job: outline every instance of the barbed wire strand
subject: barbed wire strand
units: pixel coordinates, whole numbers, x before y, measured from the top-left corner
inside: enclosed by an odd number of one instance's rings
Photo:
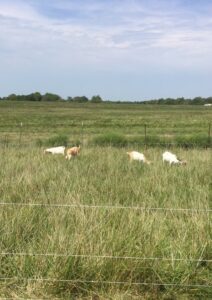
[[[0,298],[0,300],[62,300],[62,298],[19,298],[15,297],[17,298]]]
[[[21,298],[23,297],[19,298],[21,297],[16,298],[18,297],[12,298],[11,296],[10,298],[4,297],[5,298],[0,297],[0,300],[64,300],[64,298],[51,298],[53,297],[49,298]]]
[[[51,282],[66,283],[71,283],[75,284],[79,283],[104,284],[125,285],[135,285],[140,286],[138,285],[149,286],[168,286],[189,288],[212,288],[212,285],[202,284],[191,284],[171,283],[165,283],[145,282],[137,282],[117,281],[96,280],[92,280],[72,279],[66,279],[46,278],[32,278],[12,277],[0,277],[0,281],[18,280],[30,282],[35,281]]]
[[[28,298],[18,297],[19,298],[15,297],[16,298],[12,297],[0,297],[0,300],[63,300],[67,298],[58,298],[60,297],[52,298],[53,297],[49,298],[30,298],[26,297]]]
[[[95,255],[83,254],[55,253],[37,253],[17,252],[2,252],[1,251],[0,256],[30,256],[59,257],[68,257],[83,258],[102,259],[114,259],[119,260],[123,259],[128,260],[132,259],[133,260],[153,260],[172,261],[179,261],[198,262],[207,262],[211,263],[212,259],[204,259],[198,258],[200,259],[188,258],[176,258],[156,257],[145,257],[127,256],[123,256],[103,255]]]
[[[24,203],[4,202],[0,202],[0,206],[16,206],[37,207],[48,207],[63,208],[67,208],[96,209],[122,209],[130,210],[157,211],[169,211],[186,212],[201,213],[205,213],[212,212],[212,209],[206,209],[186,208],[173,208],[153,207],[149,207],[129,206],[124,206],[100,205],[96,205],[76,204],[59,204],[39,203]]]

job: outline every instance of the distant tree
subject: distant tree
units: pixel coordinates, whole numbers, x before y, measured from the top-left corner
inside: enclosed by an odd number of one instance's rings
[[[42,95],[38,92],[34,92],[36,93],[32,93],[30,94],[25,96],[21,96],[25,99],[23,100],[30,101],[41,101],[42,97]]]
[[[99,103],[103,102],[102,98],[98,95],[94,96],[93,96],[90,101],[90,102],[95,103]]]
[[[205,99],[206,101],[206,103],[211,103],[212,105],[212,97],[209,97]]]
[[[82,102],[88,102],[90,100],[85,96],[80,96],[82,97],[78,97],[80,98],[79,101]]]
[[[89,99],[85,96],[77,96],[73,98],[72,99],[73,102],[84,103],[89,101]]]
[[[195,97],[192,101],[193,103],[191,104],[204,104],[204,99],[201,97]]]
[[[17,100],[17,98],[16,94],[10,94],[7,98],[7,100],[13,101]]]
[[[158,104],[163,104],[164,100],[163,98],[158,98],[160,99],[154,101],[157,101]]]
[[[174,103],[172,104],[184,104],[185,102],[185,101],[184,97],[180,97],[176,99],[172,99],[172,100]]]
[[[42,97],[42,95],[38,92],[36,92],[30,95],[32,95],[32,100],[35,101],[41,101]]]
[[[42,96],[41,101],[57,101],[62,100],[60,96],[56,94],[48,93],[46,93],[46,94]]]
[[[188,98],[186,99],[185,100],[185,104],[192,104],[191,101],[193,101],[189,98]]]

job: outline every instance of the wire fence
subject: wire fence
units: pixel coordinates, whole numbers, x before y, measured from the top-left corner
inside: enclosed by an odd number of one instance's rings
[[[94,147],[98,146],[105,147],[109,146],[112,147],[124,148],[129,147],[158,148],[162,148],[162,149],[166,148],[169,149],[173,148],[192,149],[197,149],[195,148],[204,149],[212,149],[212,141],[207,139],[204,140],[206,141],[194,142],[183,141],[179,142],[170,142],[166,141],[162,142],[157,142],[151,141],[151,136],[150,139],[146,142],[142,141],[132,141],[126,142],[122,145],[119,144],[115,142],[105,142],[104,144],[96,142],[89,141],[88,144],[90,147]],[[0,144],[3,149],[10,148],[18,147],[19,148],[28,148],[36,146],[37,147],[47,147],[56,146],[51,144],[50,144],[42,142],[44,143],[40,145],[39,144],[39,139],[34,141],[34,142],[29,143],[28,141],[21,141],[21,144],[20,144],[8,139],[2,139],[1,141],[0,139]],[[77,143],[70,142],[69,144],[73,145]],[[80,142],[80,144],[84,146],[84,142]]]
[[[12,277],[0,277],[0,281],[19,282],[37,282],[50,283],[50,282],[76,284],[108,285],[140,286],[157,287],[174,287],[186,289],[192,288],[193,289],[212,289],[212,284],[197,283],[191,284],[183,282],[154,282],[120,281],[98,280],[74,279],[48,278],[34,278]],[[23,207],[39,207],[54,208],[87,209],[120,210],[130,210],[144,212],[164,212],[187,213],[192,214],[196,213],[201,214],[208,214],[212,212],[212,209],[208,208],[203,209],[201,208],[184,208],[162,207],[130,206],[114,205],[116,206],[108,205],[94,205],[78,204],[34,203],[0,202],[0,206]],[[49,257],[56,258],[69,257],[87,259],[124,260],[147,261],[185,262],[190,263],[206,263],[208,264],[212,263],[212,259],[206,259],[201,257],[197,258],[187,257],[183,258],[171,257],[149,257],[127,256],[105,255],[80,254],[64,253],[45,253],[11,252],[0,252],[0,256],[23,257],[31,256],[36,257]],[[150,147],[177,147],[192,148],[197,147],[212,148],[211,129],[211,124],[209,124],[207,133],[204,137],[204,139],[199,138],[194,142],[181,139],[178,141],[161,141],[152,137],[148,133],[148,128],[146,124],[144,124],[144,133],[141,141],[131,141],[130,144],[139,144],[139,146]],[[24,143],[23,138],[24,134],[23,129],[23,124],[21,123],[19,136],[17,144],[23,146],[29,146],[29,143]],[[4,147],[8,147],[14,143],[10,140],[7,134],[0,142]],[[50,300],[46,298],[8,298],[2,297],[0,300],[8,300],[12,299],[27,300]],[[83,144],[84,135],[83,128],[83,124],[82,122],[81,134],[82,144]],[[53,298],[57,300],[61,298]]]
[[[148,124],[142,124],[139,126],[140,137],[131,135],[130,139],[123,134],[124,133],[109,137],[111,138],[100,136],[100,141],[97,135],[94,139],[88,138],[90,146],[107,146],[128,147],[132,146],[149,147],[172,148],[172,147],[193,148],[212,148],[212,134],[211,123],[209,122],[202,131],[201,133],[197,134],[194,132],[189,132],[187,137],[182,131],[171,133],[170,130],[162,131],[154,133],[153,128]],[[16,127],[15,136],[12,136],[8,133],[2,133],[2,137],[0,140],[0,145],[6,148],[10,146],[12,147],[17,146],[28,147],[33,145],[42,146],[56,146],[52,143],[52,139],[48,139],[49,130],[44,136],[44,140],[42,140],[38,137],[32,140],[31,129],[36,124],[23,124],[22,122]],[[74,128],[78,128],[78,133],[75,132],[77,137],[80,141],[81,145],[84,145],[84,140],[86,136],[84,121],[80,123],[71,124]],[[55,144],[56,140],[60,144],[64,140],[64,144],[70,142],[68,136],[61,136],[58,132],[58,136],[52,137]],[[57,124],[57,126],[65,127],[68,125],[66,124]],[[29,138],[31,142],[29,144]]]
[[[144,257],[126,256],[122,256],[104,255],[100,255],[80,254],[60,253],[41,253],[15,252],[0,252],[0,256],[32,256],[36,257],[36,256],[40,257],[44,256],[49,257],[68,257],[81,258],[102,259],[126,260],[137,260],[144,261],[150,260],[161,261],[184,262],[182,261],[189,262],[196,262],[200,263],[201,262],[212,263],[212,259],[203,259],[200,257],[199,259],[189,258],[179,258],[169,257],[171,258],[163,257]]]
[[[211,213],[212,209],[208,208],[209,209],[189,208],[180,208],[160,207],[150,207],[130,206],[124,206],[114,205],[116,206],[110,205],[96,205],[76,204],[62,204],[52,203],[54,204],[46,203],[28,203],[4,202],[0,202],[0,206],[7,206],[28,207],[37,207],[68,208],[91,209],[96,209],[117,210],[126,210],[147,211],[153,211],[178,212],[199,213]]]
[[[0,300],[70,300],[70,298],[63,298],[65,297],[61,298],[57,297],[45,298],[36,298],[38,297],[34,298],[36,297],[31,298],[33,297],[28,298],[30,297],[25,298],[21,297],[0,297]]]
[[[174,287],[186,289],[212,289],[212,284],[199,284],[197,283],[193,284],[178,282],[180,283],[164,282],[148,282],[126,281],[93,280],[79,279],[44,278],[43,277],[37,278],[13,277],[0,277],[0,281],[15,281],[19,282],[21,281],[26,283],[33,282],[39,282],[48,283],[52,282],[59,283],[67,283],[75,285],[78,284],[107,285],[147,286],[150,287]],[[212,263],[212,259],[206,259],[201,257],[197,258],[187,257],[189,258],[161,257],[146,257],[126,256],[104,255],[81,254],[61,253],[42,253],[20,252],[5,252],[0,252],[0,256],[15,256],[24,257],[28,256],[39,257],[65,257],[97,259],[125,260],[150,261],[184,262],[195,263]],[[39,207],[62,208],[98,209],[113,209],[144,211],[154,211],[158,212],[162,211],[169,212],[177,212],[200,213],[211,213],[212,209],[181,208],[148,207],[128,206],[95,205],[73,204],[65,204],[33,203],[0,202],[0,206],[25,207]],[[32,298],[0,298],[1,299],[15,299],[44,300],[46,299]]]
[[[5,298],[0,297],[0,300],[64,300],[64,298],[22,298],[18,297],[17,299],[17,297],[13,298],[12,297],[8,298],[3,297]]]
[[[212,285],[202,284],[193,284],[173,283],[169,283],[163,282],[165,283],[147,282],[141,282],[121,281],[117,281],[97,280],[93,280],[73,279],[67,279],[47,278],[32,278],[12,277],[0,277],[0,281],[14,281],[35,282],[51,282],[66,283],[70,283],[74,284],[81,283],[92,284],[103,285],[107,284],[112,285],[126,285],[131,286],[129,285],[146,286],[168,286],[173,287],[192,288],[212,288]]]
[[[59,297],[55,298],[54,297],[48,298],[27,298],[29,297],[25,298],[21,297],[22,298],[18,297],[13,297],[15,298],[11,297],[6,298],[8,297],[0,297],[0,300],[66,300],[64,299],[70,300],[70,298],[66,299],[68,298],[57,298]]]

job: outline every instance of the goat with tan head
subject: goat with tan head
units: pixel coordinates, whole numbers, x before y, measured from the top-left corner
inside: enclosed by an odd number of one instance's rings
[[[78,146],[73,147],[68,149],[67,149],[66,153],[66,157],[65,158],[69,160],[73,157],[75,157],[79,155],[81,147],[80,149],[80,146],[76,147]]]

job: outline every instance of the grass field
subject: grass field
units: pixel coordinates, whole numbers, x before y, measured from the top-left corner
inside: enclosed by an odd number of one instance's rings
[[[111,132],[120,135],[129,141],[129,144],[140,144],[144,143],[145,127],[146,123],[146,138],[156,142],[166,142],[187,141],[191,143],[197,140],[200,145],[203,140],[208,141],[209,128],[212,118],[212,109],[202,106],[172,106],[170,105],[164,106],[133,104],[94,104],[90,103],[86,104],[68,103],[60,102],[62,103],[16,102],[2,101],[0,104],[0,126],[1,142],[20,143],[20,131],[21,133],[21,143],[32,144],[39,140],[43,141],[48,138],[58,135],[68,135],[69,143],[72,144],[79,140],[85,144],[92,144],[94,138]],[[23,126],[19,126],[22,122]]]
[[[142,125],[146,123],[155,131],[151,134],[167,134],[168,129],[171,133],[192,135],[194,131],[207,134],[207,126],[212,116],[212,112],[203,108],[189,107],[146,107],[134,105],[108,105],[71,105],[64,103],[0,103],[0,126],[2,142],[8,136],[9,143],[2,143],[0,150],[0,170],[1,182],[0,187],[1,203],[49,204],[50,206],[32,206],[1,205],[0,216],[0,253],[0,277],[7,280],[0,279],[0,296],[14,298],[67,299],[212,299],[212,281],[211,212],[207,212],[212,206],[212,183],[211,172],[212,160],[211,149],[190,149],[174,148],[175,153],[189,162],[186,166],[164,166],[161,160],[162,149],[158,147],[144,149],[140,148],[152,162],[151,166],[128,162],[126,152],[130,148],[102,147],[94,147],[90,141],[96,136],[101,135],[108,131],[131,136],[142,136]],[[62,156],[43,155],[43,147],[36,146],[36,139],[48,140],[50,136],[66,134],[70,137],[69,142],[83,138],[84,146],[79,157],[67,162]],[[195,209],[199,210],[137,210],[129,207],[188,209]],[[7,253],[12,253],[55,254],[50,256],[28,255],[12,255]],[[73,207],[51,206],[52,204],[61,204],[77,205]],[[46,278],[51,281],[27,280],[25,278],[38,279]],[[23,130],[20,137],[20,122],[23,122]],[[116,284],[107,282],[127,282],[128,284]],[[85,257],[75,257],[66,255],[85,255]],[[82,134],[80,125],[83,120],[84,126]],[[148,283],[145,285],[135,285],[131,283]],[[81,206],[92,204],[92,208]],[[144,258],[161,258],[156,260]],[[106,206],[101,208],[93,206]]]

